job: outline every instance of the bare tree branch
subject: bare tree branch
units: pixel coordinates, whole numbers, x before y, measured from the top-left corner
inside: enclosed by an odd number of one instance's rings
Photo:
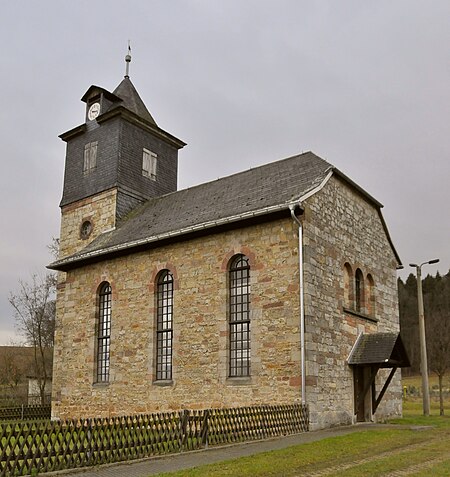
[[[51,376],[55,318],[55,304],[56,276],[50,273],[42,277],[36,274],[32,275],[30,283],[19,281],[19,292],[10,294],[9,301],[14,310],[17,328],[27,344],[34,348],[34,370],[40,391],[42,404],[44,404],[46,386]]]

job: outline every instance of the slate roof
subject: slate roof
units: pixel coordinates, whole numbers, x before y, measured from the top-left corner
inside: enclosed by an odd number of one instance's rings
[[[122,106],[155,125],[156,123],[140,97],[137,91],[129,78],[125,77],[113,92],[112,94],[120,98],[123,101],[113,103],[109,110],[109,111],[119,106]]]
[[[91,96],[101,93],[112,103],[106,111],[102,111],[102,115],[119,107],[123,107],[154,125],[157,126],[157,125],[135,88],[129,77],[125,77],[112,93],[101,87],[92,84],[80,100],[86,103]]]
[[[401,263],[390,238],[381,213],[381,204],[331,164],[311,152],[304,153],[193,187],[148,200],[145,204],[135,209],[111,231],[103,233],[85,248],[75,254],[52,263],[47,267],[56,270],[66,270],[77,266],[86,260],[96,260],[100,257],[154,244],[159,241],[207,230],[215,227],[269,214],[284,211],[288,213],[289,204],[296,204],[325,181],[333,173],[340,177],[359,192],[378,209],[386,234],[399,263]]]
[[[409,367],[410,363],[405,349],[399,333],[371,333],[369,334],[361,334],[358,338],[353,348],[348,360],[349,365],[357,366],[380,365],[383,367]]]
[[[149,200],[142,206],[132,212],[120,223],[116,229],[102,234],[83,250],[72,256],[53,263],[48,267],[58,269],[62,265],[79,261],[86,258],[111,252],[116,250],[158,241],[165,237],[176,236],[202,229],[211,228],[224,223],[236,222],[242,219],[288,209],[289,204],[294,202],[321,184],[333,170],[333,166],[311,152],[302,154],[268,164],[236,174]]]

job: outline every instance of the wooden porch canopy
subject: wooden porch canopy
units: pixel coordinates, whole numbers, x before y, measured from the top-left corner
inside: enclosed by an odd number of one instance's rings
[[[375,412],[385,393],[398,367],[410,367],[410,362],[399,333],[373,333],[367,334],[361,333],[358,337],[348,358],[348,365],[356,367],[369,367],[371,370],[370,378],[365,384],[363,392],[358,398],[363,401],[371,386],[372,388],[372,412]],[[378,397],[376,397],[375,388],[375,378],[380,368],[392,368],[392,369]]]

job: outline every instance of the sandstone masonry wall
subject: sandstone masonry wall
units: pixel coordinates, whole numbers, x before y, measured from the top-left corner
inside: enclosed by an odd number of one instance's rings
[[[166,246],[87,266],[67,273],[65,282],[59,289],[53,389],[53,417],[106,416],[186,408],[227,407],[271,403],[291,403],[300,401],[300,358],[299,343],[297,233],[291,219],[286,219]],[[227,268],[230,258],[241,252],[251,259],[251,378],[227,379],[227,345],[228,337],[227,314]],[[155,380],[155,279],[159,271],[167,268],[174,274],[174,327],[173,383],[161,385]],[[109,281],[112,287],[111,373],[109,385],[94,384],[94,366],[95,328],[98,286],[104,281]]]
[[[311,428],[322,428],[338,424],[348,424],[354,422],[353,372],[346,362],[359,333],[399,331],[396,266],[397,262],[387,238],[377,209],[355,190],[349,187],[333,175],[326,186],[318,193],[308,199],[305,204],[304,229],[304,256],[306,352],[307,360],[306,378],[307,388],[307,400],[310,406]],[[370,319],[362,313],[350,313],[344,310],[344,264],[349,262],[354,272],[360,267],[366,280],[369,273],[374,279],[375,308]],[[383,419],[388,416],[401,414],[401,394],[400,371],[398,371],[375,415],[374,419]],[[377,379],[377,393],[381,388],[390,370],[379,371]]]
[[[116,209],[117,189],[111,189],[62,207],[61,225],[60,234],[60,245],[59,258],[63,258],[79,251],[85,247],[103,232],[114,227],[116,218]],[[89,220],[92,224],[93,228],[91,233],[87,239],[81,239],[81,226],[84,220]]]
[[[53,417],[107,416],[189,408],[228,407],[251,405],[299,402],[301,397],[298,265],[298,228],[289,217],[267,223],[164,246],[93,264],[71,271],[62,277],[58,292],[55,357],[53,385]],[[387,239],[377,209],[357,192],[333,176],[322,190],[304,202],[304,272],[306,328],[306,394],[311,413],[312,429],[354,422],[353,374],[346,361],[359,332],[398,331],[396,258]],[[239,252],[251,258],[251,378],[228,379],[227,268],[230,259]],[[155,278],[161,269],[169,269],[174,275],[173,356],[173,382],[155,382]],[[106,280],[112,285],[111,371],[109,384],[94,384],[95,332],[98,287]],[[77,231],[83,217],[92,216],[94,224],[101,223],[104,228],[114,225],[114,196],[112,192],[95,200],[87,199],[80,208],[63,210],[62,254],[74,253],[80,246]],[[373,277],[374,302],[366,314],[350,312],[344,306],[344,263]],[[375,415],[376,420],[401,413],[401,387],[398,372]],[[383,372],[377,382],[378,391],[387,374]]]

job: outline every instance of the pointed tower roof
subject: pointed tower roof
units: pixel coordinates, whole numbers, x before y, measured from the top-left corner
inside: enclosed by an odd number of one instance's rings
[[[125,77],[122,81],[112,93],[123,101],[117,103],[113,103],[109,110],[111,110],[118,106],[122,106],[155,125],[156,123],[140,97],[137,91],[129,78]]]

